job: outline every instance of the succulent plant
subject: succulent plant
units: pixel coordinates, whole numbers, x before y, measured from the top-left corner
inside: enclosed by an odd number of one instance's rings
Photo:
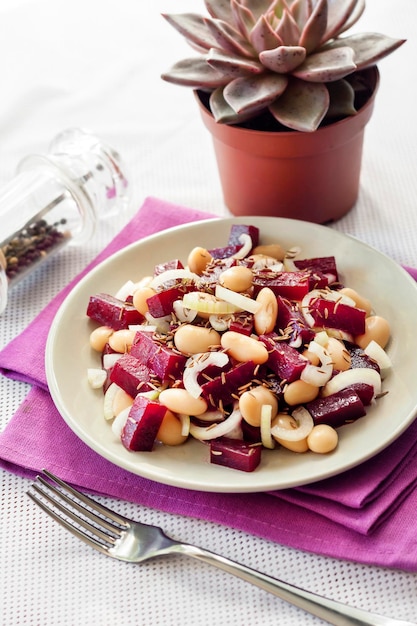
[[[373,65],[399,47],[405,41],[376,33],[366,33],[340,37],[348,29],[358,21],[365,8],[365,0],[205,0],[208,17],[192,13],[162,15],[186,40],[200,54],[180,61],[161,76],[166,81],[210,93],[209,106],[217,123],[238,124],[250,120],[267,109],[280,124],[290,129],[307,132],[316,130],[326,117],[336,111],[342,116],[355,114],[355,92],[351,78],[361,70]]]

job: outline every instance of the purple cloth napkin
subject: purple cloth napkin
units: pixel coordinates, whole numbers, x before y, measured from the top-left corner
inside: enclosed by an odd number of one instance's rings
[[[417,547],[414,518],[417,505],[417,421],[385,451],[358,467],[339,476],[297,489],[253,494],[222,494],[197,492],[163,485],[141,478],[115,466],[99,456],[76,437],[59,415],[48,393],[44,368],[44,349],[49,326],[57,309],[67,294],[84,274],[109,255],[132,242],[155,232],[180,224],[213,217],[206,214],[170,204],[154,198],[148,198],[138,213],[100,255],[51,302],[26,329],[0,352],[0,373],[13,379],[31,383],[33,387],[0,437],[0,466],[9,471],[31,478],[44,467],[83,489],[124,499],[162,510],[208,520],[246,531],[272,541],[319,554],[377,565],[417,571]]]

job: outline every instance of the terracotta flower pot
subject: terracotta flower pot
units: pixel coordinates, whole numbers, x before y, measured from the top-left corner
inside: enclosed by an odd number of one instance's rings
[[[322,127],[310,134],[296,131],[270,132],[217,123],[202,100],[202,94],[196,93],[203,121],[212,135],[225,202],[231,213],[238,216],[255,215],[286,217],[321,223],[339,219],[352,208],[358,198],[364,133],[365,127],[372,114],[375,96],[379,85],[379,72],[375,66],[365,71],[371,95],[355,115]]]

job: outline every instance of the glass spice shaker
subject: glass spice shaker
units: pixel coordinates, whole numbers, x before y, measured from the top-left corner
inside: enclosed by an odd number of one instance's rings
[[[127,178],[119,154],[95,136],[81,129],[67,129],[53,140],[46,155],[31,155],[22,160],[12,181],[0,190],[0,314],[6,309],[9,289],[66,245],[81,245],[91,237],[99,219],[118,215],[126,209],[130,201]]]

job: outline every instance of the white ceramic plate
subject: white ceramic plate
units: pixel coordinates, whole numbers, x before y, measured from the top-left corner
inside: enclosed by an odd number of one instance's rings
[[[51,394],[59,412],[72,430],[89,446],[111,462],[131,472],[158,482],[196,490],[226,492],[255,492],[299,486],[335,475],[361,463],[382,450],[402,433],[415,417],[417,404],[417,359],[410,348],[415,339],[417,312],[417,287],[407,273],[390,259],[367,245],[327,227],[281,218],[231,218],[210,220],[171,229],[129,246],[99,265],[78,284],[63,303],[51,327],[46,350],[46,371]],[[227,241],[231,223],[252,223],[260,228],[262,242],[278,241],[286,247],[301,245],[304,257],[335,255],[344,282],[369,298],[378,313],[389,320],[393,331],[389,351],[394,368],[384,382],[383,389],[390,392],[368,410],[367,416],[353,424],[339,429],[340,442],[336,451],[328,455],[304,454],[300,455],[281,449],[263,452],[261,465],[252,474],[208,464],[208,446],[193,440],[179,447],[159,447],[153,452],[129,452],[113,436],[110,425],[102,417],[103,401],[102,391],[92,391],[86,380],[87,367],[99,366],[99,359],[89,347],[89,334],[95,325],[84,315],[90,295],[100,292],[115,293],[126,280],[138,280],[152,271],[155,264],[175,258],[186,260],[188,252],[197,244],[209,248],[224,245]]]

